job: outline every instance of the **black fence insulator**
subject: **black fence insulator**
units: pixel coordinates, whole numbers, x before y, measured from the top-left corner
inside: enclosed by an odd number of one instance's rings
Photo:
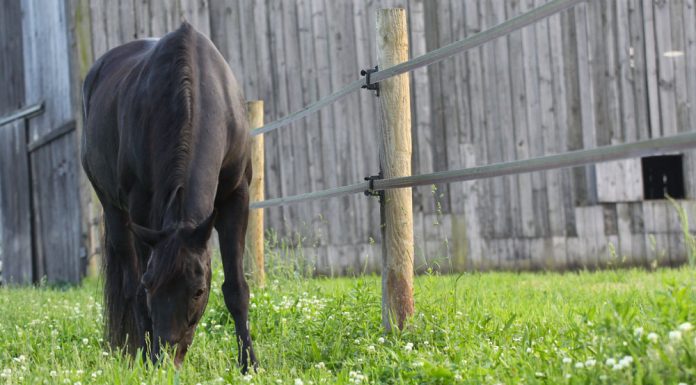
[[[361,70],[360,75],[366,77],[366,82],[361,88],[369,90],[373,90],[376,92],[376,96],[379,97],[380,96],[379,87],[379,83],[371,83],[371,78],[370,78],[372,73],[378,72],[378,66],[376,66],[372,69],[365,69]]]
[[[381,197],[383,193],[383,190],[375,190],[374,187],[374,181],[383,179],[383,174],[380,170],[380,172],[378,175],[374,175],[370,176],[364,178],[364,180],[369,182],[368,189],[364,191],[364,195],[367,196],[377,196]]]

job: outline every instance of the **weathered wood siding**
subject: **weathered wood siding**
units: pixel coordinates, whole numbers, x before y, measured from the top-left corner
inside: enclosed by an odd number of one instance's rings
[[[0,13],[0,43],[2,50],[0,81],[3,85],[0,95],[0,116],[25,107],[43,102],[45,111],[37,116],[13,121],[0,127],[0,247],[3,266],[2,276],[8,283],[30,283],[45,279],[49,283],[79,283],[83,270],[82,225],[80,219],[82,211],[77,180],[79,167],[74,118],[76,113],[74,79],[71,70],[73,50],[69,24],[71,8],[67,1],[12,0],[5,2]]]
[[[70,282],[77,283],[81,278],[84,266],[83,253],[81,241],[81,210],[78,185],[79,161],[76,132],[73,130],[32,151],[30,155],[32,181],[35,248],[34,275],[36,279],[45,277],[48,283]],[[22,14],[25,94],[25,106],[44,101],[45,113],[28,120],[28,142],[38,141],[75,119],[76,110],[73,97],[73,78],[71,70],[72,56],[72,43],[69,37],[69,8],[66,1],[22,0]]]
[[[26,149],[26,130],[24,120],[19,120],[0,127],[0,191],[0,261],[2,264],[1,277],[5,282],[18,283],[32,282],[32,258],[29,187]],[[18,38],[22,32],[20,2],[11,2],[0,8],[0,81],[0,116],[11,113],[24,106],[24,91],[22,39]]]
[[[660,136],[696,128],[696,11],[693,1],[595,0],[463,54],[411,74],[413,113],[413,174],[499,162]],[[388,7],[404,7],[408,9],[412,57],[480,31],[546,2],[542,0],[483,1],[436,0],[333,1],[325,0],[173,1],[93,0],[90,4],[93,57],[134,37],[157,36],[176,28],[183,16],[211,37],[243,84],[247,99],[263,99],[268,123],[330,93],[357,78],[360,69],[375,66],[375,10]],[[643,203],[639,164],[624,162],[414,189],[416,267],[471,268],[555,268],[603,265],[626,256],[630,262],[646,263],[656,258],[662,263],[679,263],[685,256],[674,211],[664,200]],[[354,183],[378,171],[377,102],[371,92],[358,92],[294,125],[266,135],[266,191],[269,198]],[[267,226],[303,245],[307,256],[324,272],[360,271],[378,267],[379,220],[376,200],[358,195],[267,210]],[[696,199],[696,154],[685,152],[687,198]],[[681,51],[683,56],[665,57],[666,51]],[[686,202],[692,216],[696,215],[692,202]]]

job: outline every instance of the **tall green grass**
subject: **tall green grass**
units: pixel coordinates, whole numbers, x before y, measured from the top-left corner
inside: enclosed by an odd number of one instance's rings
[[[696,267],[696,239],[690,230],[689,220],[687,211],[681,203],[668,196],[667,198],[674,208],[678,216],[686,250],[689,266],[693,268]]]
[[[220,293],[222,274],[216,262],[210,302],[184,366],[177,372],[168,361],[158,367],[123,357],[106,346],[101,338],[102,312],[98,281],[88,281],[81,287],[62,290],[43,288],[0,289],[0,384],[282,384],[447,384],[451,383],[486,384],[672,384],[696,382],[696,334],[690,325],[696,321],[696,294],[690,280],[695,271],[690,268],[649,271],[633,270],[564,274],[529,274],[493,273],[452,276],[424,275],[415,280],[417,312],[406,331],[385,335],[380,326],[380,278],[307,279],[300,276],[270,276],[267,289],[254,288],[249,320],[260,362],[260,372],[245,377],[240,374],[233,359],[236,349],[233,326]]]

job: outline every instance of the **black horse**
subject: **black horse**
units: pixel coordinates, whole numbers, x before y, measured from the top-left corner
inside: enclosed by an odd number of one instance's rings
[[[125,347],[133,355],[139,347],[146,351],[151,340],[150,357],[156,362],[163,346],[176,348],[175,364],[180,365],[193,338],[195,329],[207,305],[211,279],[210,252],[207,246],[213,226],[218,230],[225,278],[222,288],[226,305],[234,320],[239,346],[238,359],[243,371],[256,364],[248,327],[249,290],[243,274],[242,261],[248,213],[249,185],[251,179],[250,144],[244,100],[239,87],[224,59],[211,41],[184,22],[178,30],[158,39],[137,40],[110,50],[92,66],[83,85],[85,124],[82,147],[82,164],[104,209],[105,233],[105,304],[107,336],[113,347]]]

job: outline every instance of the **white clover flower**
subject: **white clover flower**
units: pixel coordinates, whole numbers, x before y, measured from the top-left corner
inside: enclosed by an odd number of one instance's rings
[[[675,342],[680,341],[682,338],[682,334],[680,331],[676,330],[674,331],[670,331],[669,333],[669,337],[670,341]]]
[[[460,375],[462,374],[456,373],[454,376],[454,380],[457,381],[462,381],[463,379],[464,378]]]
[[[82,341],[83,344],[86,345],[89,343],[89,339],[87,338],[83,338]]]
[[[575,364],[575,368],[576,368],[580,369],[584,367],[584,364],[581,362],[576,362]]]
[[[572,363],[572,359],[568,357],[564,357],[562,361],[564,364],[568,364]]]
[[[680,331],[685,332],[691,331],[693,329],[693,325],[691,323],[687,322],[686,322],[679,325],[678,328]]]
[[[629,367],[633,361],[633,358],[630,356],[625,356],[619,361],[618,366],[622,367],[621,368],[621,369]]]
[[[596,363],[596,360],[594,359],[589,359],[585,362],[585,366],[589,368],[594,367]]]
[[[55,370],[51,370],[49,374],[51,377],[55,377],[57,376],[57,372]]]
[[[367,382],[367,376],[366,376],[361,373],[357,371],[350,371],[349,374],[350,379],[349,381],[354,384],[360,384],[364,381]]]
[[[252,375],[248,374],[243,376],[243,380],[246,382],[250,382],[252,379],[253,378]]]
[[[359,343],[360,345],[360,339],[356,338],[354,341],[354,344],[358,345]]]
[[[526,350],[527,353],[532,353],[533,351],[531,347],[528,347]]]
[[[385,339],[383,337],[379,337],[378,340],[379,343],[381,344],[385,343]]]
[[[653,343],[657,343],[659,339],[659,338],[658,334],[652,332],[648,334],[647,337],[648,340]]]
[[[102,354],[102,356],[109,356],[109,352],[105,351],[103,351]]]
[[[405,351],[409,352],[413,350],[413,343],[410,342],[406,344],[404,348],[405,350]]]
[[[613,365],[612,370],[616,371],[621,370],[625,367],[622,366],[624,365],[617,364]]]
[[[367,348],[368,351],[371,352],[375,352],[376,350],[375,346],[373,345],[369,345]]]
[[[642,336],[644,331],[643,327],[638,327],[634,329],[634,336],[639,337],[641,337]]]
[[[297,385],[304,385],[304,383],[300,378],[297,378],[294,380],[294,384]]]
[[[570,379],[572,377],[571,374],[567,373],[563,376],[567,379]]]
[[[608,358],[605,363],[607,366],[611,366],[616,365],[616,360],[613,358]]]

